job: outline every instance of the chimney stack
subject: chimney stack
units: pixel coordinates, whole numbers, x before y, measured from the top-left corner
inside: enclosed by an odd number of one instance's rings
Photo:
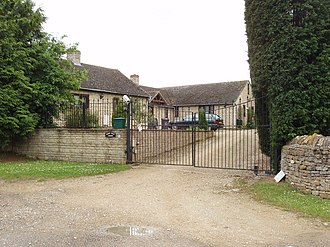
[[[130,76],[130,78],[135,84],[139,85],[139,75],[134,74]]]
[[[81,52],[77,50],[73,51],[72,51],[67,54],[67,59],[71,61],[74,65],[76,65],[80,66],[81,64],[80,62]]]

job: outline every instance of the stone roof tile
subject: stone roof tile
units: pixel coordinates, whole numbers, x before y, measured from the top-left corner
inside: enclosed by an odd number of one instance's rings
[[[80,69],[87,70],[87,80],[82,82],[81,83],[81,89],[96,91],[100,91],[123,95],[133,96],[148,97],[149,95],[136,84],[119,71],[120,70],[107,68],[91,65],[85,64],[81,64],[81,66],[76,66]]]
[[[152,94],[156,92],[161,92],[167,102],[171,102],[171,104],[176,106],[195,105],[204,105],[227,104],[231,104],[236,101],[242,91],[246,85],[250,81],[244,80],[246,81],[237,81],[217,83],[191,85],[171,87],[157,88],[147,87],[143,87],[144,90],[149,93],[150,96],[154,96]]]

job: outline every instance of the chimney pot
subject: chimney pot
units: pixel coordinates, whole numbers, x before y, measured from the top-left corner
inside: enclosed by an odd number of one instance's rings
[[[78,65],[79,66],[81,65],[80,61],[81,53],[79,50],[75,50],[77,51],[72,51],[67,54],[67,59],[71,61],[74,65]]]
[[[139,85],[139,75],[135,74],[134,74],[130,76],[130,78],[135,84]]]

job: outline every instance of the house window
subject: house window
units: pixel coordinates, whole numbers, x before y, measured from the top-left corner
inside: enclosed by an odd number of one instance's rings
[[[205,113],[209,113],[214,114],[214,105],[209,105],[205,106],[200,106],[199,109],[204,109]]]
[[[76,105],[85,104],[87,109],[88,107],[89,109],[89,95],[87,94],[74,94],[73,97],[74,95],[75,103]]]
[[[114,99],[113,97],[113,112],[115,112],[117,108],[117,106],[119,103],[119,98],[115,97]]]
[[[209,106],[209,112],[208,113],[214,114],[214,105],[210,105],[212,106]]]
[[[179,117],[179,108],[180,107],[176,106],[174,108],[174,113],[175,117]]]
[[[246,117],[246,107],[247,106],[243,105],[243,117]]]
[[[249,96],[250,92],[250,84],[248,84],[247,87],[248,92],[247,93]]]
[[[154,113],[154,107],[153,106],[149,106],[149,115],[150,113],[153,117]]]
[[[168,118],[168,109],[166,107],[165,110],[164,118]]]

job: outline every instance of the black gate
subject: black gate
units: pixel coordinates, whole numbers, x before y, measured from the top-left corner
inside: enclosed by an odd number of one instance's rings
[[[265,150],[261,151],[259,138],[263,138],[263,135],[268,135],[270,127],[267,114],[264,110],[259,108],[259,114],[261,117],[257,122],[255,115],[256,105],[254,100],[248,100],[248,101],[235,104],[216,106],[185,107],[175,108],[167,107],[159,105],[149,106],[148,113],[144,114],[144,117],[136,116],[134,112],[131,115],[131,123],[128,148],[131,162],[136,163],[165,164],[172,165],[194,166],[198,167],[230,169],[247,170],[271,172],[273,162]]]

